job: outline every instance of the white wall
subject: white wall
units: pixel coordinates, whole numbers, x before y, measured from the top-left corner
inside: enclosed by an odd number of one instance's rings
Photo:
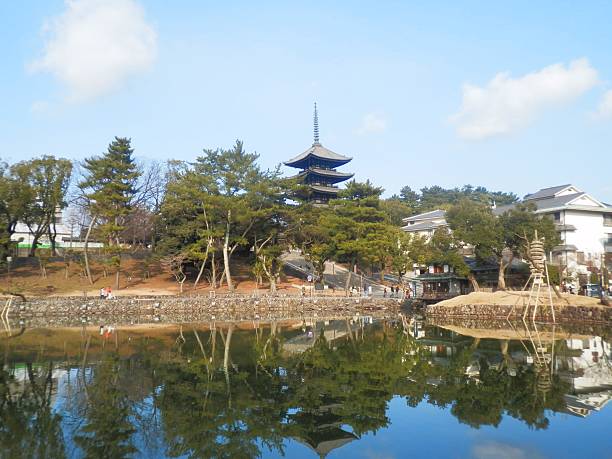
[[[572,210],[566,210],[564,222],[567,225],[571,225],[575,226],[576,230],[566,232],[565,239],[565,244],[575,245],[579,251],[584,252],[586,259],[599,259],[604,251],[604,242],[607,241],[606,227],[604,227],[603,213]]]

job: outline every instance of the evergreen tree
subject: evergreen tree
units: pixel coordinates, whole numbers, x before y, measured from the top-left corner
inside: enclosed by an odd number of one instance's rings
[[[105,248],[109,258],[109,263],[115,270],[116,276],[115,287],[119,289],[119,282],[121,263],[121,256],[120,235],[124,228],[125,219],[129,215],[133,199],[137,191],[136,186],[140,173],[132,156],[133,152],[130,139],[115,137],[114,141],[109,144],[107,152],[102,155],[86,159],[84,165],[86,176],[79,186],[84,190],[89,203],[92,216],[100,221],[99,232],[105,244]]]

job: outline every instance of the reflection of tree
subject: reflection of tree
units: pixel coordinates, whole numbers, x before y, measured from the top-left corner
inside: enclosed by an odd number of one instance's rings
[[[60,458],[65,456],[61,427],[61,417],[57,414],[52,412],[51,402],[54,389],[52,377],[53,364],[49,362],[46,368],[34,369],[31,363],[26,364],[26,380],[19,382],[8,372],[0,369],[0,446],[0,457],[12,458],[29,457],[47,457]]]
[[[452,357],[448,366],[429,367],[431,377],[438,377],[438,384],[427,387],[426,394],[430,403],[443,407],[450,406],[452,414],[462,422],[476,428],[482,425],[498,426],[502,419],[502,415],[507,414],[524,422],[531,427],[538,429],[547,428],[549,422],[545,414],[545,410],[562,410],[565,405],[563,397],[569,387],[557,377],[554,377],[549,391],[545,394],[540,391],[538,385],[538,367],[522,367],[515,371],[508,371],[508,362],[496,367],[489,365],[485,358],[476,359],[474,345],[463,349]],[[466,368],[473,362],[478,362],[480,369],[477,379],[466,374]]]
[[[158,455],[204,457],[258,457],[265,448],[282,453],[285,440],[290,437],[310,446],[320,455],[388,425],[387,406],[392,397],[403,397],[411,408],[426,402],[447,410],[461,422],[477,428],[483,425],[497,426],[507,414],[537,429],[548,428],[547,410],[562,411],[567,384],[554,376],[544,392],[539,368],[514,362],[510,349],[519,345],[511,342],[501,345],[486,340],[470,342],[467,337],[450,344],[454,349],[449,357],[446,346],[434,354],[429,350],[448,345],[450,341],[438,333],[436,347],[428,347],[394,324],[379,324],[356,330],[354,322],[340,322],[341,338],[328,341],[335,333],[322,333],[319,326],[315,341],[296,330],[281,331],[278,325],[249,332],[235,328],[231,332],[213,327],[210,331],[182,330],[175,345],[163,347],[161,340],[144,340],[142,346],[133,342],[130,360],[107,353],[81,373],[85,376],[65,385],[68,402],[62,403],[63,419],[52,411],[52,365],[36,370],[29,365],[24,384],[18,385],[5,370],[0,373],[0,444],[7,445],[0,457],[41,456],[65,457],[62,434],[74,437],[74,443],[88,457],[126,457],[136,452],[134,434],[137,430],[140,450],[155,448]],[[307,342],[298,353],[291,353],[285,343],[295,338]],[[73,432],[68,429],[71,416],[75,420]]]
[[[122,458],[128,456],[138,451],[133,445],[131,437],[135,430],[129,418],[133,413],[132,406],[124,389],[119,382],[121,365],[117,355],[105,355],[103,359],[93,370],[92,382],[87,386],[88,401],[85,415],[86,423],[75,437],[75,442],[83,451],[88,458]]]

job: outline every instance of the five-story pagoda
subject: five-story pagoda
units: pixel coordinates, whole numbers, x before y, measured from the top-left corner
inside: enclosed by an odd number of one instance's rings
[[[322,146],[319,140],[319,132],[317,106],[315,102],[314,113],[314,142],[312,146],[303,153],[288,161],[283,163],[287,166],[297,168],[302,171],[296,176],[299,181],[307,186],[309,191],[308,199],[318,204],[325,204],[331,199],[335,198],[339,191],[337,184],[347,180],[354,175],[350,173],[337,172],[336,168],[350,162],[352,158],[338,154]]]

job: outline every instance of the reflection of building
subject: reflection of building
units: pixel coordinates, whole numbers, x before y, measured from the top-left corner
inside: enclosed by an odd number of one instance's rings
[[[306,411],[300,411],[294,414],[290,415],[290,422],[295,424],[302,432],[292,437],[297,441],[307,446],[317,453],[322,458],[326,457],[332,450],[339,448],[354,440],[359,439],[355,434],[342,428],[343,423],[341,417],[333,413],[333,408],[339,408],[339,405],[329,405]]]
[[[372,318],[368,316],[361,316],[356,320],[352,319],[327,321],[305,320],[302,333],[287,340],[283,344],[283,351],[291,353],[300,353],[305,351],[313,346],[318,338],[322,336],[329,342],[348,336],[349,332],[354,334],[360,327],[360,323],[372,323]]]
[[[612,398],[612,350],[610,344],[599,337],[593,337],[586,339],[566,339],[566,345],[572,352],[573,356],[558,362],[564,378],[572,384],[572,393],[565,396],[568,412],[577,416],[586,417],[594,411],[600,411]]]
[[[317,109],[315,103],[314,122],[314,142],[312,146],[301,154],[290,160],[283,163],[287,166],[300,169],[301,171],[296,177],[300,182],[308,186],[309,194],[308,198],[315,203],[320,204],[325,204],[331,199],[335,198],[339,191],[337,184],[347,180],[354,175],[351,173],[344,173],[336,170],[336,168],[350,162],[352,158],[338,154],[324,147],[319,141],[318,118]]]

